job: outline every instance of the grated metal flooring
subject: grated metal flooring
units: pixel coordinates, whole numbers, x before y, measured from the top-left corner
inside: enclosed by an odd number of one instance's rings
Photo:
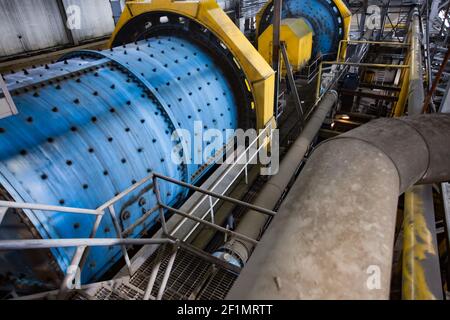
[[[174,265],[167,284],[166,290],[163,296],[163,300],[223,300],[234,283],[237,278],[238,274],[203,258],[183,248],[179,248],[177,254]],[[162,261],[161,266],[152,291],[152,296],[156,296],[161,284],[168,262],[173,251],[170,246],[163,246],[152,254],[138,269],[131,278],[106,282],[99,285],[94,294],[89,294],[89,299],[104,300],[140,300],[142,299],[159,252],[163,249]],[[78,293],[72,298],[76,300],[84,300],[88,299],[86,293]]]

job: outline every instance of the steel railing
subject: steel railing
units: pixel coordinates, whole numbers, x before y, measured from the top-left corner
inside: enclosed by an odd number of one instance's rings
[[[156,173],[151,174],[119,194],[96,209],[77,208],[40,204],[22,203],[7,201],[0,201],[0,208],[5,210],[0,216],[0,225],[8,209],[36,210],[46,214],[53,212],[68,214],[76,214],[96,216],[89,238],[71,239],[54,239],[0,240],[0,250],[18,250],[64,248],[71,247],[76,248],[59,289],[58,298],[65,298],[68,291],[75,289],[72,285],[78,273],[82,272],[90,247],[103,246],[120,246],[128,273],[132,276],[131,262],[126,247],[128,245],[173,245],[175,249],[170,258],[157,296],[152,298],[151,293],[162,261],[157,262],[152,273],[143,299],[147,300],[151,298],[162,299],[176,256],[180,240],[185,241],[199,225],[205,225],[220,232],[257,244],[257,240],[235,232],[216,224],[214,220],[214,207],[220,201],[226,201],[271,216],[275,215],[274,211],[268,210],[224,195],[235,181],[245,172],[245,178],[248,184],[248,168],[261,149],[266,147],[273,137],[273,130],[269,124],[250,144],[227,169],[224,175],[208,190]],[[153,189],[157,205],[146,213],[124,231],[119,224],[115,209],[116,203],[137,189],[150,183],[149,191]],[[163,203],[160,193],[158,179],[204,194],[199,203],[188,213],[167,205]],[[162,237],[155,239],[131,239],[127,238],[133,230],[143,224],[150,215],[158,210],[162,231]],[[110,215],[115,229],[117,238],[110,238],[104,239],[96,238],[96,233],[106,213]],[[183,223],[190,220],[197,222],[186,238],[178,239],[173,236]],[[183,217],[183,221],[171,231],[167,230],[166,215],[169,211]],[[238,164],[242,166],[232,180],[221,193],[213,192],[225,178]],[[193,216],[195,212],[207,198],[211,208],[200,218]],[[212,222],[206,220],[209,214]],[[254,145],[263,139],[259,146]],[[241,163],[244,156],[248,157]]]
[[[238,165],[243,165],[224,189],[221,193],[221,195],[225,194],[241,175],[243,172],[245,175],[245,180],[248,184],[248,168],[249,166],[258,154],[258,152],[267,146],[269,142],[273,140],[273,128],[269,123],[260,133],[240,155],[238,152],[237,158],[227,169],[218,180],[214,183],[210,189],[210,191],[214,191],[223,181]],[[210,210],[205,213],[201,218],[203,220],[209,215],[211,215],[214,221],[214,208],[220,200],[218,199],[212,203],[212,198],[205,195],[190,211],[188,215],[192,215],[208,198],[210,206]],[[171,233],[172,237],[189,219],[185,217]],[[188,239],[200,224],[198,222],[183,239],[184,242]],[[261,141],[264,136],[269,136],[269,139],[264,139],[263,143],[256,147],[254,147],[256,143]],[[246,157],[246,161],[242,163],[243,157]]]
[[[273,211],[257,206],[220,194],[204,189],[195,186],[160,174],[154,173],[153,176],[153,183],[159,209],[163,235],[167,237],[171,237],[171,234],[167,228],[165,216],[165,210],[184,217],[186,219],[192,220],[200,224],[202,224],[224,234],[238,238],[252,243],[256,245],[258,244],[258,240],[233,231],[216,224],[194,216],[183,211],[167,205],[163,203],[159,192],[158,183],[158,179],[198,192],[205,194],[205,196],[212,197],[254,210],[259,213],[271,216],[275,216],[277,214]],[[144,300],[155,299],[151,295],[162,261],[162,254],[163,250],[160,250],[154,266],[152,270],[144,296]],[[162,282],[155,300],[161,300],[165,291],[171,271],[173,267],[178,248],[177,246],[171,254],[168,264],[164,273]]]
[[[141,186],[153,180],[151,174],[113,198],[95,210],[89,209],[66,207],[41,204],[21,203],[9,201],[0,201],[0,208],[9,209],[36,210],[40,211],[45,214],[55,212],[69,214],[94,215],[96,216],[89,238],[79,239],[48,239],[12,240],[0,240],[0,250],[15,250],[44,249],[70,247],[75,247],[76,250],[67,269],[62,283],[60,287],[59,297],[63,297],[68,290],[75,279],[78,271],[81,273],[87,258],[90,247],[97,246],[120,246],[122,250],[123,256],[128,269],[129,273],[132,274],[130,259],[126,247],[128,245],[146,245],[166,243],[173,243],[174,241],[170,239],[124,239],[122,235],[122,231],[116,215],[114,205],[123,198]],[[117,238],[100,239],[95,237],[103,218],[107,212],[111,216],[116,233]],[[0,216],[0,225],[2,222],[5,214]]]

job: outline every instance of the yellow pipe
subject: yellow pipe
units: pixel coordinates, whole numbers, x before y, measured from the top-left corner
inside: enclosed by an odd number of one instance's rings
[[[439,259],[436,239],[435,220],[432,185],[419,185],[411,187],[405,194],[403,256],[402,291],[402,299],[407,300],[430,300],[443,299]],[[421,114],[424,97],[422,69],[422,59],[420,41],[420,22],[418,10],[415,9],[411,26],[411,48],[409,58],[411,66],[408,77],[408,115]]]
[[[437,298],[430,285],[431,280],[430,278],[433,271],[426,263],[430,256],[436,257],[437,253],[433,244],[433,237],[429,229],[426,218],[426,207],[423,201],[425,190],[420,190],[428,186],[415,186],[405,193],[405,205],[403,230],[404,234],[403,247],[403,268],[402,285],[402,299],[407,300],[436,300]]]
[[[406,71],[408,70],[403,70],[402,73],[402,81],[401,90],[399,94],[399,98],[395,106],[394,113],[395,118],[396,117],[404,116],[405,106],[408,98],[409,88],[410,72]],[[410,62],[410,58],[408,55],[407,63],[409,64]]]

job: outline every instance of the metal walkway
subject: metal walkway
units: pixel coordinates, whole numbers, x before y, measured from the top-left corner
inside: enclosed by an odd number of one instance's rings
[[[220,300],[225,298],[238,276],[238,270],[228,268],[222,263],[213,259],[208,259],[194,252],[190,249],[180,248],[178,252],[163,295],[161,300]],[[80,300],[142,300],[158,256],[162,250],[163,254],[161,270],[167,270],[172,252],[170,248],[166,247],[161,247],[149,258],[140,267],[131,277],[120,278],[115,280],[97,284],[75,294],[71,299]],[[164,272],[160,272],[156,278],[155,285],[152,290],[151,296],[156,297],[160,289],[164,279]]]

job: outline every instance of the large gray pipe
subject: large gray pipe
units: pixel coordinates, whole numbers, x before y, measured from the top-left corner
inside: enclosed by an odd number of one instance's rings
[[[409,115],[421,114],[423,106],[425,95],[423,85],[423,76],[422,59],[421,40],[420,38],[421,32],[419,11],[416,7],[412,14],[411,29],[411,54],[410,73],[408,103],[408,111]]]
[[[253,204],[264,208],[273,209],[283,194],[288,184],[298,168],[314,138],[317,134],[327,115],[337,100],[337,92],[331,91],[326,94],[309,120],[301,134],[291,147],[280,165],[279,172],[268,181],[255,200]],[[258,239],[267,221],[267,216],[253,210],[249,210],[245,215],[239,224],[235,231],[254,239]],[[237,260],[237,264],[243,265],[247,261],[249,256],[253,249],[253,244],[233,237],[229,242],[224,245],[221,250],[232,255]]]
[[[314,151],[273,221],[228,296],[229,299],[388,299],[389,293],[394,235],[398,196],[414,183],[428,183],[450,180],[450,115],[439,114],[376,120],[323,143]]]

